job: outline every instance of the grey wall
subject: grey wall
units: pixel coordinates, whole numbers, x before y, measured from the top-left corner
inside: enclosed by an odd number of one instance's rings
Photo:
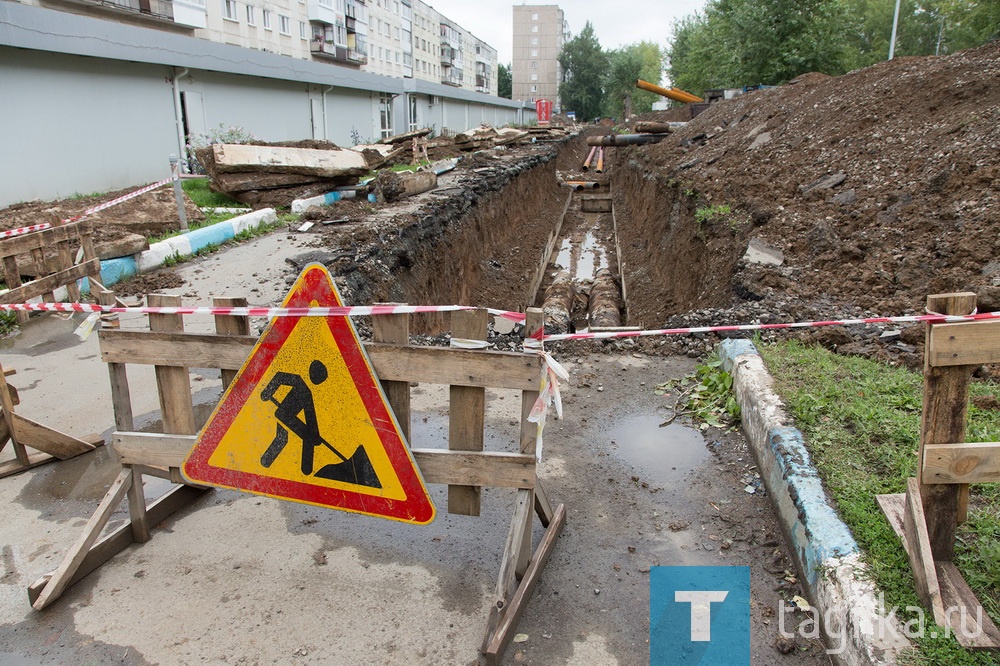
[[[50,199],[113,190],[162,179],[169,175],[168,154],[177,152],[172,91],[167,67],[73,57],[0,47],[0,138],[0,206],[35,199]]]

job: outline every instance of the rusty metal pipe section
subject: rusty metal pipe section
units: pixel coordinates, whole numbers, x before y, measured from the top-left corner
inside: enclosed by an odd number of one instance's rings
[[[570,331],[572,321],[571,314],[575,293],[575,289],[568,271],[560,271],[545,292],[543,304],[544,330],[546,334],[565,333]]]
[[[582,171],[588,171],[592,160],[594,158],[597,147],[593,146],[590,151],[587,157],[582,166]]]
[[[604,168],[604,146],[598,148],[598,153],[596,169],[595,169],[597,173],[602,173]]]
[[[592,136],[587,138],[588,145],[599,146],[617,146],[640,145],[653,143],[657,143],[668,137],[668,134],[623,134],[625,135]]]
[[[600,185],[598,182],[592,181],[565,181],[563,184],[570,187],[575,190],[588,189],[598,189]]]
[[[635,86],[640,89],[655,93],[681,103],[689,103],[704,102],[702,98],[677,88],[666,88],[638,79]]]
[[[603,268],[596,273],[590,293],[588,318],[590,327],[603,328],[621,327],[622,323],[621,318],[622,304],[621,290],[617,280],[609,269]]]

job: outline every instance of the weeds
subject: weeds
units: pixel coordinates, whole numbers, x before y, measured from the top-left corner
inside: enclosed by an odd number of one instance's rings
[[[209,186],[209,182],[207,178],[189,178],[182,180],[182,188],[189,198],[200,208],[215,208],[219,207],[230,208],[244,208],[245,204],[239,202],[224,194],[211,190]]]
[[[708,427],[729,428],[740,421],[740,407],[732,390],[733,379],[729,373],[722,369],[722,362],[716,353],[703,364],[697,366],[693,374],[658,385],[653,391],[658,395],[665,395],[670,391],[676,389],[679,393],[673,407],[673,413],[661,427],[668,425],[680,416],[692,416],[702,430]]]
[[[699,228],[708,223],[718,220],[725,220],[732,212],[731,207],[727,204],[720,205],[700,207],[695,211],[695,221]]]

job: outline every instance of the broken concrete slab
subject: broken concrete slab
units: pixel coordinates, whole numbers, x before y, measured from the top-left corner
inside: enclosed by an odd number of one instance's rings
[[[747,150],[752,151],[757,149],[771,142],[772,136],[770,132],[763,132],[758,134]]]
[[[743,259],[748,263],[755,264],[781,266],[784,262],[784,255],[781,249],[769,245],[758,237],[754,237],[750,241]]]
[[[338,149],[325,150],[276,146],[233,144],[214,144],[212,148],[216,170],[221,173],[237,173],[259,168],[271,174],[295,174],[326,178],[342,176],[359,176],[371,170],[370,162],[361,154],[352,150]]]
[[[849,189],[833,196],[830,200],[831,203],[842,205],[851,205],[856,202],[857,198],[856,191],[853,189]]]
[[[149,249],[149,242],[147,237],[138,234],[128,233],[114,240],[96,243],[95,250],[99,259],[103,261],[109,259],[120,257],[130,256],[141,253],[143,251]]]

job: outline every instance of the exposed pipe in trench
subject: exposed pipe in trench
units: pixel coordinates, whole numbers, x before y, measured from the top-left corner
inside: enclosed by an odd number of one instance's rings
[[[567,271],[560,271],[545,292],[543,304],[544,324],[546,334],[570,332],[571,322],[571,314],[575,290],[570,275]]]
[[[592,136],[587,138],[588,145],[595,146],[619,146],[637,145],[653,143],[657,143],[670,135],[665,134],[632,134],[626,135]]]
[[[604,155],[605,157],[604,146],[598,148],[597,159],[597,163],[595,171],[598,173],[603,173],[604,165]]]
[[[597,146],[593,146],[590,151],[582,166],[582,171],[588,171],[592,160],[593,160],[595,153],[597,149]]]
[[[622,301],[621,292],[618,282],[610,270],[602,267],[596,274],[590,292],[588,318],[590,327],[607,328],[616,328],[622,325],[621,319]]]

